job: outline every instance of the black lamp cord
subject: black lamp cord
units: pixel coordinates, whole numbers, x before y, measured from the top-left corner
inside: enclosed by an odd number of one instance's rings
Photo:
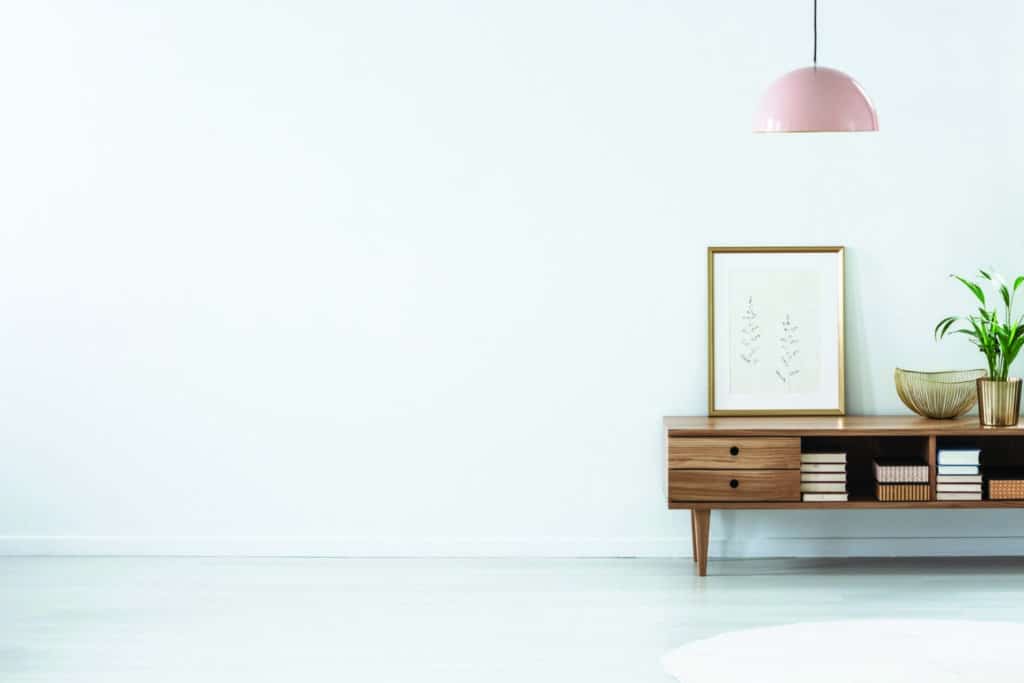
[[[813,64],[815,68],[817,64],[817,0],[813,0]]]

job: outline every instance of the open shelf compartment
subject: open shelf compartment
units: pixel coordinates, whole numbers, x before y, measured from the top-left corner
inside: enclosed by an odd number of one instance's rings
[[[802,453],[825,452],[843,452],[847,453],[846,478],[850,502],[875,502],[879,505],[890,504],[876,501],[873,461],[877,458],[894,458],[918,460],[929,467],[930,501],[934,499],[935,470],[930,438],[926,436],[806,436],[801,438],[801,449]],[[835,505],[842,506],[842,502]]]
[[[983,500],[991,500],[990,479],[1024,479],[1024,444],[1021,440],[1003,435],[967,435],[941,436],[937,438],[936,451],[944,449],[977,449],[981,450],[980,457],[981,473],[983,477]],[[992,502],[1010,502],[1014,500],[1024,504],[1024,500],[1015,498],[997,500]]]

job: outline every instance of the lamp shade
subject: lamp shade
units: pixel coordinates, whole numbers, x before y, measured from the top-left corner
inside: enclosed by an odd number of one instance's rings
[[[769,85],[762,96],[753,123],[755,132],[833,132],[878,131],[877,113],[867,94],[853,78],[839,70],[823,67],[813,66],[798,69],[785,74]]]

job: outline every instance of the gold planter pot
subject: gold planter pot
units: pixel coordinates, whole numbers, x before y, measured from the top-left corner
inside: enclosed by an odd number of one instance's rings
[[[1010,378],[1005,381],[998,381],[985,378],[977,379],[979,419],[982,426],[1013,426],[1017,424],[1019,419],[1022,378]]]

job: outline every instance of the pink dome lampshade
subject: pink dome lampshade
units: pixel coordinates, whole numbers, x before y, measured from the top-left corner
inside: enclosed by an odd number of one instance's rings
[[[798,69],[785,74],[770,85],[763,94],[754,118],[754,132],[835,132],[878,131],[878,120],[876,110],[865,92],[853,78],[841,71],[825,67],[813,66]]]

